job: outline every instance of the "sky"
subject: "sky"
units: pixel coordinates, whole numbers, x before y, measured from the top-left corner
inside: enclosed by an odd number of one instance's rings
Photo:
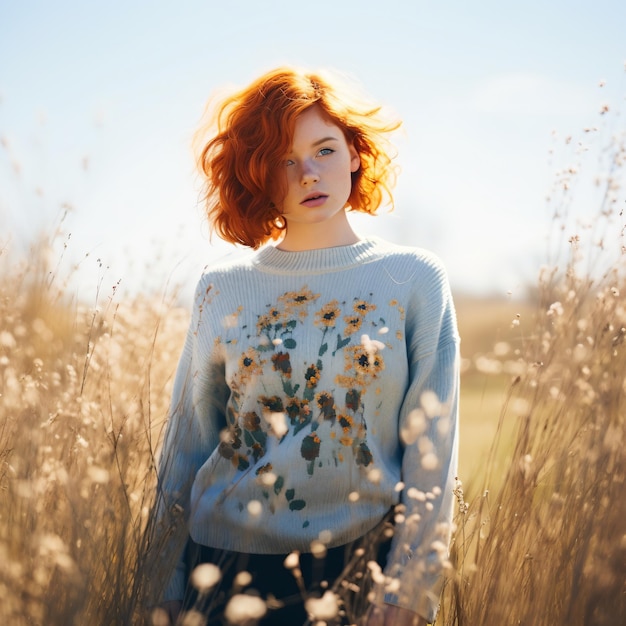
[[[203,216],[190,141],[209,97],[219,90],[242,87],[267,70],[283,64],[334,69],[351,74],[374,99],[391,108],[404,122],[396,142],[401,172],[395,195],[395,211],[372,218],[356,216],[354,228],[405,244],[428,248],[443,259],[455,291],[483,295],[521,294],[536,281],[538,269],[544,262],[553,209],[545,202],[558,170],[579,158],[567,136],[593,141],[583,129],[605,124],[602,107],[619,110],[625,99],[626,3],[621,0],[433,1],[413,0],[323,0],[304,2],[276,0],[80,1],[0,0],[0,248],[20,251],[39,243],[40,233],[52,233],[67,210],[53,254],[77,267],[74,287],[80,297],[90,298],[98,281],[132,291],[158,292],[173,284],[190,294],[203,268],[233,249],[213,237]],[[594,211],[593,199],[583,211]]]

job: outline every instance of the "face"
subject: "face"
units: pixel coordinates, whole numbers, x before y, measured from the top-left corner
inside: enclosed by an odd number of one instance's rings
[[[359,157],[353,145],[348,143],[340,127],[330,122],[323,116],[320,107],[313,106],[300,115],[296,120],[292,147],[285,160],[287,191],[282,206],[282,213],[288,225],[320,223],[331,219],[344,211],[351,192],[352,183],[351,174],[359,169],[360,165]]]

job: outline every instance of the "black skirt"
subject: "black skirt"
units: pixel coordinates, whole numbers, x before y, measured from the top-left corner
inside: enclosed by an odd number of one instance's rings
[[[225,626],[231,624],[226,617],[231,611],[226,607],[231,600],[235,603],[245,601],[240,594],[257,597],[265,602],[265,615],[241,623],[247,626],[300,626],[321,620],[322,615],[314,616],[307,614],[306,600],[320,598],[328,590],[335,594],[337,610],[335,617],[324,615],[323,620],[330,626],[356,624],[369,605],[368,595],[372,586],[372,577],[378,568],[384,569],[393,533],[392,516],[388,515],[375,529],[362,538],[349,544],[328,549],[319,553],[302,553],[296,562],[292,556],[286,564],[287,554],[247,554],[208,547],[189,541],[186,556],[189,581],[194,568],[203,563],[213,563],[221,569],[221,579],[209,592],[201,593],[188,582],[183,611],[194,611],[199,621],[203,615],[203,623],[209,626]],[[243,571],[250,575],[239,576]]]

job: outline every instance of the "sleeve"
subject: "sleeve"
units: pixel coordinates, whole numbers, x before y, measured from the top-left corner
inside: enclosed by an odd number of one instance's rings
[[[454,307],[446,275],[442,266],[436,263],[431,268],[430,280],[419,286],[412,301],[412,310],[408,315],[407,333],[410,380],[399,418],[399,437],[402,449],[402,478],[404,485],[400,509],[395,519],[396,528],[386,568],[384,589],[377,590],[386,602],[414,611],[431,622],[435,620],[443,581],[443,571],[447,563],[454,507],[454,488],[458,465],[458,414],[460,371],[459,340]]]
[[[163,446],[159,459],[154,550],[158,553],[157,559],[161,590],[154,590],[159,601],[182,600],[184,595],[186,572],[184,555],[188,537],[188,525],[191,487],[198,471],[219,443],[220,432],[225,422],[224,417],[226,398],[223,361],[219,357],[208,316],[212,314],[210,303],[211,285],[207,286],[201,281],[198,286],[192,317],[175,377]]]

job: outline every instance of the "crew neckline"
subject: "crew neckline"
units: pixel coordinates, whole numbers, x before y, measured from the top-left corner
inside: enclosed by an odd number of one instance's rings
[[[258,252],[253,262],[257,269],[264,271],[282,273],[326,273],[334,271],[339,271],[367,263],[377,259],[382,255],[384,246],[382,240],[374,237],[365,237],[354,243],[349,245],[298,251],[289,251],[281,250],[272,245],[265,247]]]

